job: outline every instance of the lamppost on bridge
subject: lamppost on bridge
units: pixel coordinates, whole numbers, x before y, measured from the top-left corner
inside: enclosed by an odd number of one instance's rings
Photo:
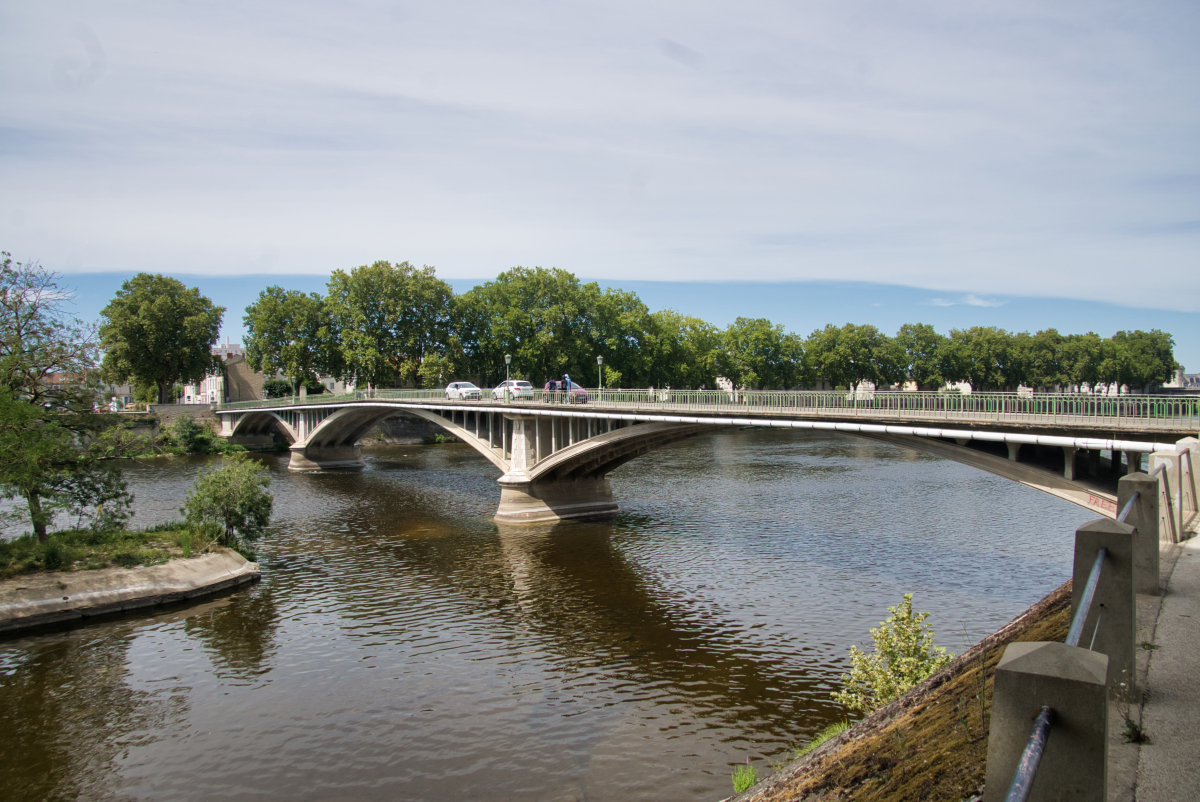
[[[504,358],[506,366],[505,399],[504,397],[505,403],[508,403],[510,398],[510,374],[511,354],[505,354]]]
[[[603,371],[602,373],[603,357],[601,356],[597,356],[598,372],[598,388],[597,386],[598,393],[603,387]]]

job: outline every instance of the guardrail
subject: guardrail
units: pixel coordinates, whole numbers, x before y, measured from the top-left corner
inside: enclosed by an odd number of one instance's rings
[[[1099,396],[1079,394],[948,393],[928,392],[763,391],[588,389],[586,403],[598,408],[695,412],[742,412],[747,411],[877,418],[885,417],[932,420],[964,419],[986,421],[1096,425],[1129,428],[1180,430],[1200,430],[1200,399],[1165,396]],[[444,390],[394,390],[382,389],[335,395],[320,394],[302,399],[295,397],[220,404],[219,411],[282,406],[296,404],[320,405],[358,400],[447,400]],[[510,402],[516,405],[536,405],[549,402],[538,389],[531,400]],[[484,399],[459,403],[504,403],[490,400],[491,390],[484,390]]]
[[[1076,531],[1072,590],[1073,616],[1064,642],[1016,643],[1007,646],[995,673],[984,802],[1023,802],[1028,799],[1106,799],[1110,699],[1129,701],[1138,697],[1135,642],[1138,593],[1161,594],[1159,563],[1160,542],[1175,542],[1182,537],[1182,522],[1195,517],[1195,482],[1191,467],[1194,452],[1200,450],[1200,440],[1188,438],[1170,455],[1157,453],[1164,461],[1147,473],[1135,473],[1119,480],[1120,511],[1115,520],[1103,519],[1085,524]],[[1178,489],[1175,527],[1166,527],[1160,503],[1174,472]],[[1061,730],[1055,730],[1055,722],[1065,722]]]

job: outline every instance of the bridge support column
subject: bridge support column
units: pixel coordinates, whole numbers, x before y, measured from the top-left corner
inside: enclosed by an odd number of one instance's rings
[[[1008,451],[1008,459],[1013,462],[1018,462],[1020,449],[1022,444],[1018,443],[1010,442],[1006,443]]]
[[[498,480],[501,487],[501,500],[494,520],[507,523],[530,523],[611,514],[619,509],[613,497],[608,477],[556,481],[552,479],[530,480],[529,471],[538,460],[538,419],[533,416],[505,415],[512,423],[510,470]],[[551,433],[555,429],[551,419]]]
[[[1064,458],[1064,469],[1063,474],[1065,479],[1074,480],[1075,476],[1075,459],[1078,449],[1074,447],[1067,447],[1062,447]]]
[[[1125,451],[1125,457],[1126,463],[1125,475],[1129,475],[1141,472],[1141,462],[1143,453],[1134,451]]]
[[[361,471],[365,467],[359,446],[308,446],[296,444],[291,447],[291,455],[288,467],[289,471],[306,472],[333,471]]]

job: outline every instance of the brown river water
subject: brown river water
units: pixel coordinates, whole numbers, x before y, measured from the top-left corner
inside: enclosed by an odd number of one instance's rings
[[[610,521],[498,528],[490,519],[499,499],[495,468],[462,444],[367,448],[364,474],[288,474],[285,454],[260,457],[273,476],[276,518],[260,546],[261,584],[200,603],[0,640],[0,786],[4,799],[305,800],[717,800],[731,793],[731,766],[749,757],[763,770],[844,712],[828,698],[847,666],[846,656],[908,591],[936,628],[939,643],[957,652],[1005,622],[1069,577],[1074,527],[1094,516],[1061,501],[966,466],[867,441],[801,432],[741,430],[696,437],[635,460],[612,476],[622,512]],[[196,472],[214,460],[200,457],[129,465],[141,526],[172,517]]]

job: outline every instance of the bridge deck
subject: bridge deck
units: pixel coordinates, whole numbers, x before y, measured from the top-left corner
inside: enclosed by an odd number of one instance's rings
[[[1051,394],[1028,396],[1009,394],[873,393],[859,397],[843,392],[832,393],[590,390],[587,403],[569,405],[596,413],[683,414],[700,417],[746,418],[753,417],[918,424],[948,424],[971,427],[1010,427],[1015,430],[1050,430],[1098,433],[1193,435],[1200,431],[1200,399],[1165,396],[1131,396],[1117,397]],[[252,409],[280,409],[296,406],[350,405],[358,402],[442,403],[469,408],[501,405],[515,413],[525,410],[534,413],[568,406],[537,399],[508,402],[447,400],[442,390],[381,390],[336,396],[319,395],[304,399],[280,399],[219,405],[220,413]]]

